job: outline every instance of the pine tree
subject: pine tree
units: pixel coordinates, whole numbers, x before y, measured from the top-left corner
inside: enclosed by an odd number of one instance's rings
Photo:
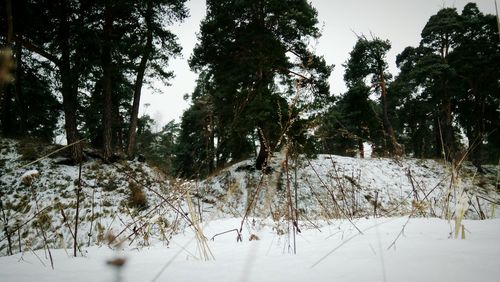
[[[388,81],[391,77],[387,70],[388,66],[385,58],[387,53],[391,46],[389,41],[376,38],[369,40],[364,36],[360,36],[350,55],[350,57],[346,64],[346,70],[344,79],[350,88],[356,85],[363,84],[368,78],[371,83],[369,88],[376,92],[380,93],[380,100],[382,108],[382,123],[386,138],[390,144],[385,146],[393,154],[398,155],[402,155],[402,149],[396,138],[396,136],[389,117],[389,108],[387,95]]]
[[[190,64],[193,70],[205,73],[213,87],[211,94],[217,124],[217,139],[223,150],[218,152],[216,157],[220,166],[228,161],[246,158],[254,152],[252,140],[259,140],[261,151],[256,168],[264,167],[267,156],[275,147],[282,132],[279,125],[280,117],[288,117],[287,100],[296,93],[296,86],[300,89],[312,88],[313,96],[307,103],[309,107],[317,107],[329,97],[327,79],[332,69],[322,58],[315,55],[308,49],[308,41],[320,36],[317,24],[317,11],[305,0],[260,0],[256,1],[244,0],[225,0],[223,1],[207,1],[207,16],[202,22],[199,41],[190,60]],[[304,108],[307,98],[299,101],[295,106]]]
[[[15,5],[12,6],[14,23],[13,41],[25,49],[42,57],[57,69],[57,73],[60,83],[60,91],[63,97],[62,101],[65,125],[65,131],[68,144],[74,144],[70,149],[73,160],[78,161],[82,159],[82,143],[75,143],[80,140],[77,117],[78,101],[78,90],[83,71],[82,67],[86,65],[85,61],[86,57],[84,50],[85,40],[82,35],[88,24],[88,11],[85,6],[88,2],[70,1],[15,1]]]
[[[474,3],[466,5],[460,16],[454,8],[443,9],[431,17],[422,31],[422,40],[419,47],[407,47],[397,58],[397,63],[401,71],[395,82],[393,91],[399,93],[399,114],[403,128],[406,133],[416,156],[430,156],[428,152],[434,150],[433,156],[438,157],[444,156],[449,160],[455,159],[460,149],[456,132],[462,127],[469,141],[470,158],[479,166],[483,157],[482,149],[485,143],[492,144],[498,139],[495,128],[498,128],[499,116],[495,109],[498,108],[498,88],[499,70],[497,62],[499,54],[494,16],[481,14]],[[434,141],[429,138],[431,131],[434,136]],[[494,147],[489,146],[491,153],[495,151]],[[494,159],[498,153],[490,155]]]
[[[475,3],[469,3],[464,8],[460,16],[460,29],[454,37],[455,43],[454,50],[449,56],[449,61],[463,85],[463,90],[458,92],[457,103],[458,122],[461,124],[468,139],[471,159],[481,169],[481,163],[489,157],[495,162],[498,158],[498,151],[487,156],[483,154],[484,143],[491,143],[497,134],[500,123],[498,108],[498,93],[500,93],[500,87],[498,83],[500,76],[500,47],[498,43],[496,19],[494,15],[485,15],[481,13]],[[494,146],[490,147],[492,151]]]
[[[166,28],[174,22],[181,21],[189,15],[185,5],[186,0],[148,0],[143,3],[137,3],[137,14],[143,19],[144,25],[137,28],[142,31],[138,37],[143,40],[137,48],[140,59],[135,69],[134,92],[129,124],[127,146],[126,152],[129,157],[133,157],[135,146],[136,132],[141,94],[144,80],[147,75],[146,71],[149,70],[149,75],[159,78],[166,81],[171,78],[173,74],[165,70],[170,58],[180,54],[181,48],[176,40],[176,36]],[[154,40],[159,41],[161,44],[154,44]]]
[[[455,36],[459,29],[459,16],[454,8],[446,8],[440,10],[437,14],[432,16],[426,24],[422,32],[421,46],[426,50],[430,63],[425,67],[433,69],[432,77],[433,81],[432,90],[433,95],[438,104],[438,112],[436,116],[435,129],[437,147],[447,160],[453,160],[457,152],[457,145],[453,123],[453,117],[452,112],[453,108],[452,99],[452,85],[450,82],[454,79],[454,74],[448,60],[449,53],[456,46]]]

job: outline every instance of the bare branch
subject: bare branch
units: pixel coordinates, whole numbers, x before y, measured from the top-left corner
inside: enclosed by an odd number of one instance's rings
[[[41,56],[49,60],[57,65],[60,63],[60,59],[56,56],[44,50],[40,47],[33,44],[32,43],[22,39],[21,37],[15,36],[14,37],[14,42],[20,44],[25,48],[32,52],[36,53]]]

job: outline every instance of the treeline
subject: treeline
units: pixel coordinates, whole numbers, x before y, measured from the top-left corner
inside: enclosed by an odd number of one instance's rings
[[[239,160],[256,158],[256,169],[266,169],[270,153],[284,150],[293,155],[325,153],[362,156],[367,143],[378,156],[412,156],[422,158],[443,158],[452,162],[466,157],[480,167],[485,162],[498,162],[500,154],[500,50],[498,24],[495,16],[481,13],[475,3],[468,3],[461,12],[453,8],[442,9],[430,18],[422,31],[420,45],[404,49],[395,62],[400,70],[397,75],[389,73],[386,55],[391,47],[391,42],[374,36],[360,35],[345,65],[344,79],[348,90],[340,95],[331,94],[328,79],[334,67],[315,54],[314,43],[321,35],[316,10],[306,0],[207,0],[207,14],[200,27],[199,40],[189,60],[190,67],[199,75],[189,108],[185,111],[179,124],[171,122],[158,131],[149,115],[138,117],[141,89],[148,79],[159,78],[168,80],[173,74],[167,70],[168,59],[180,53],[174,32],[168,29],[173,22],[181,21],[188,15],[183,1],[105,1],[35,1],[19,0],[2,7],[2,25],[7,27],[3,40],[14,52],[17,67],[14,83],[3,88],[1,126],[3,134],[9,136],[35,136],[49,140],[53,138],[62,111],[68,144],[84,138],[101,151],[107,161],[121,151],[133,158],[135,150],[176,177],[202,177]],[[81,148],[73,146],[74,160],[81,158]]]
[[[177,142],[175,164],[176,172],[188,176],[205,175],[232,162],[255,156],[257,169],[261,169],[261,161],[267,157],[266,152],[284,150],[298,154],[328,153],[363,156],[365,145],[370,144],[374,154],[380,156],[412,156],[422,158],[443,158],[449,161],[458,161],[464,157],[473,161],[480,170],[483,162],[498,162],[500,138],[500,54],[499,35],[496,16],[482,14],[474,3],[468,3],[460,13],[454,8],[442,9],[430,18],[422,31],[420,46],[406,48],[396,59],[400,72],[395,78],[388,70],[386,55],[392,46],[388,40],[360,35],[346,63],[344,79],[349,90],[339,96],[331,94],[327,80],[333,68],[313,53],[312,42],[320,36],[316,11],[305,1],[207,1],[208,14],[201,26],[199,41],[190,60],[191,68],[199,73],[198,85],[192,96],[192,105],[183,115]]]
[[[385,56],[391,46],[389,41],[374,37],[368,38],[361,36],[356,44],[346,65],[345,81],[349,89],[329,110],[319,131],[323,149],[332,152],[349,152],[357,144],[361,151],[362,142],[371,142],[378,154],[396,153],[402,145],[406,154],[421,158],[442,158],[453,160],[469,157],[478,167],[483,161],[497,162],[499,157],[500,131],[499,107],[500,91],[500,42],[496,16],[482,14],[474,3],[468,3],[460,14],[453,8],[444,8],[430,18],[422,31],[420,46],[405,48],[395,61],[401,72],[394,78],[388,71]],[[370,97],[380,97],[374,102]]]
[[[169,58],[180,54],[181,49],[176,36],[169,28],[173,23],[181,21],[189,15],[184,0],[22,0],[4,0],[0,8],[1,42],[13,52],[15,64],[15,81],[2,88],[1,123],[2,135],[11,137],[26,136],[52,141],[57,134],[58,122],[64,120],[64,132],[68,144],[76,144],[71,147],[71,158],[78,163],[82,158],[82,140],[96,148],[102,149],[102,157],[106,160],[113,160],[117,152],[125,152],[131,158],[134,154],[142,85],[153,79],[168,80],[174,74],[167,69]]]

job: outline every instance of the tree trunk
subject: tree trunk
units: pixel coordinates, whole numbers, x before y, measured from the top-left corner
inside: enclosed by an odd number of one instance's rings
[[[113,147],[115,152],[123,152],[124,147],[123,142],[124,138],[123,125],[123,121],[122,117],[120,113],[119,101],[115,101],[119,98],[115,97],[117,98],[113,100],[113,135],[114,147]]]
[[[13,95],[12,86],[9,84],[2,86],[3,90],[0,97],[2,102],[1,109],[1,116],[2,134],[7,137],[12,137],[14,133],[14,121],[13,119],[14,115],[12,111],[12,99]]]
[[[483,172],[482,165],[482,151],[485,128],[484,122],[485,110],[485,96],[481,95],[478,89],[477,84],[470,80],[469,79],[469,83],[474,99],[474,108],[477,115],[475,124],[473,125],[472,134],[472,140],[469,140],[470,160],[471,158],[472,162],[477,168],[479,172]]]
[[[434,123],[435,151],[435,157],[438,158],[442,158],[443,148],[442,135],[441,124],[439,116],[439,113],[436,113],[434,119]]]
[[[23,69],[22,58],[22,45],[17,43],[15,48],[16,58],[16,71],[15,90],[14,95],[18,106],[20,119],[19,126],[19,130],[22,134],[26,130],[27,110],[25,107],[22,91],[22,73]]]
[[[269,150],[267,142],[261,128],[257,128],[258,135],[259,139],[260,147],[259,153],[256,160],[256,169],[258,170],[262,170],[266,168],[269,154]]]
[[[358,141],[358,148],[360,156],[360,158],[364,158],[364,147],[363,140],[359,138]]]
[[[13,24],[12,5],[12,1],[10,0],[6,0],[5,4],[7,21],[7,44],[10,48],[10,46],[14,38],[13,37],[14,33],[13,28]]]
[[[102,58],[101,56],[103,72],[103,96],[104,100],[103,123],[103,157],[105,160],[109,160],[113,154],[112,145],[113,118],[112,87],[112,82],[111,78],[112,74],[111,43],[112,38],[113,20],[113,16],[110,5],[107,3],[105,7],[104,16],[104,23],[103,30],[104,40],[102,50]]]
[[[4,84],[0,81],[0,87],[2,88],[2,92],[0,97],[2,102],[1,109],[2,107],[2,114],[1,118],[2,132],[5,136],[12,136],[14,128],[14,122],[12,110],[12,105],[13,91],[12,86],[8,81]],[[6,12],[7,20],[7,33],[6,31],[7,46],[10,47],[12,43],[13,37],[13,31],[12,8],[12,4],[11,0],[7,0],[5,3]]]
[[[391,144],[391,153],[399,156],[402,154],[402,150],[401,146],[397,141],[392,125],[390,122],[388,115],[387,91],[385,79],[383,71],[380,71],[380,81],[381,93],[383,112],[383,123],[385,134],[390,138]]]
[[[451,98],[448,89],[448,80],[445,78],[443,78],[442,85],[442,89],[443,93],[441,105],[441,125],[442,143],[446,160],[450,161],[454,160],[456,151],[455,144],[453,129],[452,108]],[[450,35],[447,34],[444,39],[442,48],[443,50],[441,56],[443,63],[448,64],[447,57],[449,53],[450,43]]]
[[[451,99],[448,92],[447,81],[443,81],[443,100],[441,106],[441,125],[442,137],[443,141],[442,142],[446,160],[451,161],[455,158],[455,143],[453,131],[452,116],[452,110]]]
[[[77,126],[76,110],[77,106],[78,80],[73,74],[70,61],[70,32],[68,18],[68,5],[66,1],[62,0],[60,2],[60,16],[59,39],[61,43],[61,57],[58,63],[61,79],[61,91],[63,98],[63,109],[65,117],[65,128],[67,141],[68,145],[76,142],[79,140],[79,136]],[[72,160],[77,163],[82,160],[82,143],[77,143],[70,147]]]
[[[152,18],[153,16],[152,1],[148,1],[146,14],[145,15],[145,20],[147,28],[146,42],[143,55],[141,59],[137,73],[136,80],[134,86],[134,95],[132,109],[130,118],[130,122],[128,136],[128,141],[127,154],[129,158],[133,158],[134,154],[136,139],[137,131],[138,115],[140,103],[141,93],[147,62],[150,56],[152,49],[153,34],[152,31]]]
[[[207,155],[207,161],[208,173],[212,173],[215,169],[215,150],[214,146],[215,138],[215,132],[214,128],[213,115],[211,111],[210,111],[207,118],[206,133],[207,131],[207,143],[206,147]]]
[[[67,144],[73,144],[79,140],[79,136],[77,128],[76,110],[77,104],[77,89],[74,84],[73,77],[70,72],[69,65],[61,67],[61,78],[62,86],[61,90],[63,98],[63,108],[65,120],[65,128],[66,134]],[[82,143],[74,144],[71,148],[71,157],[75,163],[80,162],[82,158],[82,145]],[[63,65],[67,65],[64,62]]]

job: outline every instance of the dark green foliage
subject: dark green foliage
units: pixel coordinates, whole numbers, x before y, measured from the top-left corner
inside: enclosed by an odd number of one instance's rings
[[[321,141],[323,152],[354,156],[357,152],[362,156],[364,152],[364,143],[369,142],[378,154],[382,154],[386,151],[394,151],[399,144],[391,144],[396,140],[391,138],[394,134],[388,114],[390,109],[387,94],[387,85],[391,77],[387,70],[386,54],[391,46],[389,42],[376,38],[370,40],[363,36],[360,36],[345,65],[346,69],[344,80],[349,88],[321,119],[321,125],[317,133]],[[373,94],[381,98],[375,101],[369,96]]]
[[[404,146],[407,154],[417,157],[435,157],[458,161],[464,154],[479,167],[482,161],[490,161],[497,162],[499,157],[498,145],[500,119],[498,109],[499,105],[500,53],[496,20],[494,16],[482,14],[474,3],[468,3],[460,14],[453,8],[444,8],[429,19],[422,32],[422,39],[418,47],[408,47],[398,56],[396,62],[401,71],[394,81],[390,80],[390,74],[384,73],[387,66],[384,60],[384,54],[391,47],[388,42],[376,38],[372,40],[360,37],[346,65],[345,81],[349,89],[321,120],[321,125],[317,133],[321,141],[323,151],[353,155],[356,149],[361,150],[360,140],[370,141],[376,150],[383,149],[387,144],[386,134],[376,128],[385,123],[383,112],[387,111],[387,119],[393,124],[398,139]],[[383,99],[378,104],[370,98],[369,91],[379,92],[382,72],[387,84],[385,108]],[[461,131],[467,137],[468,143],[463,145]]]
[[[129,116],[135,90],[142,88],[142,79],[158,78],[166,82],[174,74],[167,69],[169,59],[179,54],[181,50],[176,37],[169,29],[172,24],[185,18],[188,14],[184,0],[159,0],[137,1],[96,0],[86,1],[73,0],[67,1],[23,0],[15,1],[9,0],[12,4],[13,31],[12,42],[7,42],[14,50],[18,67],[15,84],[6,88],[8,95],[2,95],[2,115],[1,122],[3,134],[11,136],[28,135],[50,140],[54,137],[60,111],[64,111],[64,127],[68,144],[82,138],[88,138],[93,146],[101,148],[103,141],[111,139],[104,134],[105,127],[112,128],[111,143],[113,151],[122,151],[126,143]],[[7,26],[5,6],[3,3],[0,7],[0,24]],[[73,159],[78,159],[81,155],[81,145],[71,147]],[[146,37],[152,33],[153,44],[145,53]],[[140,83],[136,83],[135,75],[139,75],[139,68],[142,68]],[[106,20],[111,20],[111,29],[104,30]],[[140,65],[142,56],[147,56],[146,65]],[[53,97],[60,93],[62,105]],[[3,44],[6,38],[2,31],[0,38]],[[150,18],[146,27],[145,18],[149,14]],[[111,80],[111,85],[104,83]]]
[[[422,40],[419,47],[407,47],[397,58],[397,63],[402,71],[390,89],[398,96],[400,108],[397,113],[405,139],[407,150],[417,157],[444,156],[451,160],[461,157],[458,132],[462,130],[469,141],[467,145],[470,157],[478,166],[484,160],[498,161],[498,151],[493,144],[497,139],[499,121],[498,102],[500,70],[500,52],[496,27],[496,18],[492,15],[482,15],[474,3],[468,3],[460,15],[454,8],[441,9],[437,14],[431,17],[422,32]],[[486,154],[481,150],[486,146],[490,153]]]
[[[158,131],[154,128],[156,123],[148,115],[144,115],[139,119],[138,126],[138,134],[137,143],[138,153],[143,156],[144,156],[148,163],[153,164],[167,174],[174,175],[174,165],[173,163],[176,152],[176,144],[179,133],[179,125],[173,121],[171,121]]]
[[[457,43],[449,58],[450,65],[452,65],[461,84],[461,89],[456,98],[458,116],[457,120],[463,128],[469,142],[471,159],[479,165],[484,161],[497,162],[500,155],[498,146],[500,137],[500,112],[498,111],[500,87],[499,81],[500,75],[500,47],[498,39],[498,33],[495,16],[482,14],[474,3],[469,3],[464,7],[460,20],[460,31],[455,37]],[[483,151],[483,147],[488,147],[488,153]]]
[[[381,120],[382,138],[381,143],[373,142],[379,149],[380,153],[394,155],[402,155],[402,149],[396,137],[389,114],[392,110],[392,105],[390,105],[391,97],[388,97],[388,86],[391,78],[391,74],[387,72],[386,54],[391,47],[390,42],[379,38],[373,38],[369,40],[364,36],[360,36],[356,44],[346,65],[346,71],[344,78],[349,88],[358,87],[366,84],[368,79],[370,85],[365,85],[370,93],[376,93],[379,97],[381,112],[376,116]]]
[[[390,50],[391,46],[390,42],[388,40],[384,40],[377,38],[370,40],[364,37],[359,37],[350,55],[349,59],[345,66],[346,70],[344,75],[344,79],[348,87],[352,87],[357,84],[364,82],[367,78],[372,83],[375,88],[378,83],[381,71],[388,80],[391,75],[387,71],[386,53]]]
[[[251,0],[227,0],[223,1],[207,1],[207,16],[202,22],[199,41],[190,60],[190,66],[201,74],[198,88],[203,87],[203,91],[195,91],[192,100],[193,104],[183,117],[180,140],[189,144],[181,147],[185,154],[180,154],[179,167],[189,176],[206,174],[215,168],[254,155],[257,150],[256,142],[267,151],[278,150],[285,142],[278,143],[281,136],[292,138],[290,126],[307,125],[299,120],[298,114],[306,108],[313,111],[325,106],[329,98],[329,87],[327,81],[332,68],[325,63],[324,59],[313,54],[307,47],[308,40],[319,37],[317,12],[307,1],[299,0]],[[308,93],[300,95],[292,102],[297,90]],[[307,131],[295,128],[295,134]],[[305,140],[297,137],[294,141]]]
[[[50,71],[48,65],[41,62],[21,50],[17,50],[15,58],[17,62],[16,75],[16,80],[11,84],[6,86],[4,93],[1,97],[1,104],[0,108],[2,118],[0,120],[3,135],[10,137],[19,137],[28,136],[46,141],[53,141],[56,134],[57,124],[62,110],[62,106],[53,92],[53,88],[50,81],[51,77],[47,75]]]
[[[321,143],[323,152],[339,154],[349,156],[353,156],[363,151],[363,143],[368,142],[376,145],[383,129],[381,123],[377,117],[379,110],[375,102],[371,101],[369,97],[370,89],[363,82],[351,86],[351,87],[328,112],[321,120],[321,125],[317,133]]]
[[[338,98],[330,94],[328,80],[333,67],[314,52],[311,43],[320,37],[317,11],[307,0],[207,0],[207,15],[201,23],[198,42],[189,61],[190,67],[200,76],[190,98],[191,105],[184,113],[180,123],[170,122],[160,130],[149,116],[138,117],[142,87],[157,79],[167,84],[173,73],[168,67],[169,60],[182,53],[172,24],[187,18],[186,0],[67,0],[5,0],[12,3],[13,36],[1,31],[0,44],[12,48],[16,65],[14,83],[2,86],[0,101],[0,127],[2,135],[22,138],[27,136],[51,142],[64,131],[69,143],[85,138],[93,148],[112,148],[105,154],[126,152],[130,159],[140,154],[169,174],[189,178],[206,176],[232,163],[252,157],[256,158],[256,169],[265,168],[269,155],[288,146],[290,155],[325,153],[352,155],[362,152],[365,141],[372,145],[377,155],[399,155],[403,152],[414,157],[444,157],[451,162],[465,155],[479,167],[484,162],[497,162],[499,157],[500,129],[500,47],[495,16],[481,13],[474,2],[467,4],[461,12],[453,8],[441,9],[426,22],[419,46],[405,48],[395,61],[401,72],[394,78],[388,71],[387,53],[391,47],[390,41],[359,36],[346,64],[345,81],[349,89]],[[0,26],[8,28],[6,5],[0,6]],[[70,148],[73,160],[81,158],[81,144]],[[33,148],[26,148],[27,159],[37,155]]]
[[[195,90],[192,96],[193,102],[190,108],[184,112],[181,123],[178,144],[176,149],[175,170],[176,174],[188,178],[196,177],[209,174],[214,169],[215,163],[215,151],[217,150],[214,143],[215,129],[214,125],[213,104],[209,95],[205,93],[207,90],[207,82],[201,77]],[[223,151],[225,147],[219,146],[222,152],[219,155],[225,155]],[[245,144],[241,144],[242,151],[245,151]]]

